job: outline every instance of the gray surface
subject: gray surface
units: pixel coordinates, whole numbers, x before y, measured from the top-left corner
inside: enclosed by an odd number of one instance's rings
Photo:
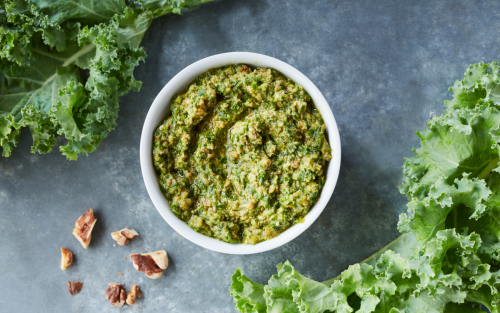
[[[396,226],[399,213],[405,210],[405,198],[395,188],[401,183],[403,158],[411,155],[411,150],[418,142],[415,130],[422,129],[429,118],[443,110],[442,101],[452,96],[447,90],[472,62],[497,60],[499,51],[500,5],[497,1],[444,1],[440,2],[404,1],[349,1],[223,0],[207,4],[182,16],[167,16],[154,21],[143,42],[149,57],[135,72],[138,79],[144,82],[141,92],[129,94],[122,98],[118,126],[94,153],[75,162],[69,162],[57,152],[46,155],[34,155],[29,153],[30,135],[22,133],[19,146],[10,158],[0,160],[0,312],[117,312],[103,297],[109,281],[140,285],[144,296],[135,306],[121,309],[127,312],[234,312],[234,306],[227,290],[234,269],[241,266],[248,276],[263,284],[274,273],[276,264],[289,259],[302,274],[322,281],[337,275],[349,265],[362,260],[398,236]],[[292,242],[273,251],[251,256],[233,256],[208,251],[189,242],[174,232],[153,207],[142,180],[139,162],[139,143],[141,128],[147,111],[155,96],[171,77],[188,65],[204,57],[227,51],[252,51],[276,57],[296,67],[312,80],[325,95],[337,120],[342,142],[342,166],[337,187],[328,206],[318,220],[304,233]],[[170,266],[161,279],[151,280],[133,269],[128,254],[166,248],[170,257]],[[90,247],[85,251],[71,234],[74,222],[89,207],[94,207],[98,220]],[[142,235],[125,247],[115,247],[109,233],[127,226],[135,228]],[[59,269],[60,246],[74,251],[76,262],[64,272]],[[81,294],[71,297],[66,290],[67,280],[81,280],[84,284]]]

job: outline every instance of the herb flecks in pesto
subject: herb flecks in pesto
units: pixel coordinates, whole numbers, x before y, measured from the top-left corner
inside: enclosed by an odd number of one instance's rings
[[[243,65],[233,65],[208,71],[200,76],[182,93],[172,99],[170,116],[164,120],[155,132],[153,153],[154,163],[159,177],[158,181],[174,214],[195,230],[205,235],[227,242],[253,244],[275,237],[294,224],[301,222],[317,200],[324,185],[327,162],[331,160],[331,149],[326,139],[324,122],[305,89],[275,70],[262,68],[253,69]]]

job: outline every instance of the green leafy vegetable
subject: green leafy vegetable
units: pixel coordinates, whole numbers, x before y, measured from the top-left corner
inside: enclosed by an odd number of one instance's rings
[[[131,90],[138,91],[142,83],[134,79],[133,70],[147,55],[139,45],[153,18],[170,13],[180,14],[182,8],[190,9],[210,0],[146,0],[127,3],[123,0],[77,0],[73,1],[55,0],[0,0],[0,143],[5,157],[9,156],[16,145],[22,128],[29,127],[33,138],[32,153],[49,153],[57,143],[55,139],[63,134],[66,140],[59,150],[71,160],[76,160],[79,154],[88,155],[115,128],[119,107],[118,98]]]
[[[500,163],[500,77],[497,62],[489,64],[480,63],[471,65],[465,73],[465,77],[449,89],[453,92],[453,100],[444,102],[448,109],[440,116],[432,119],[427,130],[417,133],[421,140],[421,147],[415,150],[415,157],[406,160],[404,167],[404,178],[400,191],[408,196],[408,213],[401,214],[398,227],[402,234],[399,238],[365,261],[351,266],[338,277],[322,282],[312,280],[298,273],[289,262],[278,265],[278,274],[273,276],[265,286],[252,282],[238,269],[230,289],[240,312],[310,312],[314,313],[329,312],[481,312],[481,307],[486,307],[491,313],[499,312],[500,294]],[[246,288],[237,288],[243,284]]]

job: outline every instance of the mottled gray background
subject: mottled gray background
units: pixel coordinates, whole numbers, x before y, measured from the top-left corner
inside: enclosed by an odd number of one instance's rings
[[[405,198],[396,190],[402,178],[403,158],[412,155],[411,148],[419,144],[414,132],[425,127],[426,122],[444,109],[442,101],[452,96],[447,89],[460,77],[470,63],[498,60],[500,49],[500,3],[496,1],[357,1],[219,0],[179,16],[171,15],[155,20],[146,34],[143,44],[149,56],[134,74],[144,83],[141,92],[128,94],[122,98],[118,126],[93,154],[71,163],[57,152],[44,156],[29,153],[31,138],[26,131],[21,135],[19,146],[10,158],[0,160],[0,312],[115,312],[119,310],[106,302],[104,295],[108,282],[139,284],[144,296],[135,306],[120,309],[127,312],[234,312],[234,306],[227,290],[233,270],[239,266],[254,280],[264,284],[275,271],[276,264],[289,259],[302,274],[317,280],[325,280],[337,275],[349,265],[362,260],[398,236],[397,223],[399,213],[405,210]],[[150,105],[158,92],[181,69],[202,58],[227,51],[251,51],[273,56],[296,67],[312,80],[325,95],[337,120],[342,142],[342,165],[338,184],[328,206],[318,220],[303,234],[283,247],[257,255],[235,256],[212,252],[195,245],[175,233],[156,211],[149,198],[142,180],[139,162],[139,144],[142,125]],[[161,279],[151,280],[133,269],[130,258],[123,259],[132,252],[143,252],[166,248],[170,258],[170,266]],[[90,247],[85,251],[71,234],[76,218],[90,207],[94,208],[98,219]],[[142,236],[123,247],[115,247],[109,233],[127,226],[136,229]],[[74,251],[76,262],[64,272],[59,269],[60,246]],[[66,289],[67,280],[81,280],[84,285],[81,293],[71,298]]]

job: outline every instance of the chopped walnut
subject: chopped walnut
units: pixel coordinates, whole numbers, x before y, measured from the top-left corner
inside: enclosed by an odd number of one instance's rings
[[[137,297],[141,297],[142,295],[138,286],[136,285],[132,285],[131,289],[129,291],[127,296],[126,303],[130,305],[134,305],[136,303],[136,299]]]
[[[111,237],[116,241],[117,241],[118,245],[123,245],[127,244],[130,240],[138,237],[139,235],[135,230],[127,228],[124,228],[124,229],[114,232],[111,233]]]
[[[135,254],[129,255],[133,261],[133,265],[135,269],[146,274],[149,278],[156,279],[160,277],[165,269],[168,267],[168,256],[165,250],[161,250],[159,251],[142,254]]]
[[[108,283],[109,287],[107,289],[105,293],[106,299],[108,299],[113,306],[121,307],[125,304],[126,295],[125,291],[122,285],[120,284],[112,283]]]
[[[91,233],[94,226],[96,222],[96,218],[94,216],[92,209],[90,208],[81,216],[76,220],[75,227],[73,231],[73,235],[78,239],[84,248],[87,248],[90,243],[91,239]]]
[[[154,260],[151,256],[146,255],[133,254],[131,257],[133,261],[133,265],[138,271],[143,272],[149,277],[153,279],[159,278],[162,274],[163,270],[159,268]]]
[[[84,283],[78,282],[72,282],[68,281],[67,286],[67,288],[70,294],[73,296],[81,291],[83,284]]]
[[[62,270],[66,270],[67,267],[72,264],[73,259],[72,252],[64,248],[61,248],[61,268]]]

